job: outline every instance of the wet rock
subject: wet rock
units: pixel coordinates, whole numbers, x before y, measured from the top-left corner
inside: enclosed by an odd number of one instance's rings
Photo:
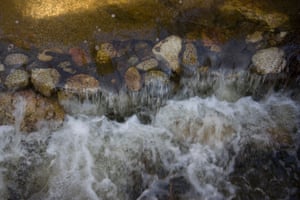
[[[255,43],[259,42],[263,40],[262,32],[258,31],[255,31],[255,32],[249,35],[247,35],[246,40],[247,43]]]
[[[251,1],[248,3],[244,1],[238,0],[230,0],[225,2],[221,8],[221,10],[226,11],[232,12],[233,11],[237,11],[243,15],[247,18],[252,20],[256,20],[264,22],[270,27],[268,28],[275,28],[280,26],[286,22],[288,21],[288,16],[282,13],[266,11],[270,9],[266,8],[264,9],[251,2]]]
[[[33,69],[31,72],[31,81],[35,89],[45,96],[50,97],[52,93],[53,93],[60,78],[60,74],[54,69],[49,68],[47,69]]]
[[[36,130],[42,126],[46,122],[50,124],[49,128],[55,128],[63,122],[65,113],[63,109],[59,106],[58,102],[52,99],[48,99],[41,96],[37,94],[30,90],[26,90],[28,91],[24,91],[13,93],[4,93],[0,94],[0,124],[5,125],[15,124],[16,128],[24,132],[31,132]]]
[[[192,43],[190,42],[185,45],[185,49],[182,56],[182,65],[184,66],[184,70],[185,74],[191,75],[195,73],[196,71],[196,67],[200,66],[199,65],[197,51],[196,46]]]
[[[157,60],[153,58],[149,59],[148,59],[144,61],[143,61],[136,66],[136,68],[144,71],[148,71],[157,67],[158,67],[158,63],[159,64]]]
[[[91,59],[87,52],[83,49],[79,48],[71,48],[69,49],[69,53],[72,57],[72,59],[78,66],[82,66],[87,64],[91,62]]]
[[[68,98],[74,96],[74,95],[79,97],[81,98],[85,98],[90,95],[96,94],[96,93],[99,89],[99,81],[97,80],[93,77],[89,75],[85,74],[79,74],[74,76],[73,76],[67,80],[67,81],[62,91],[60,91],[59,96],[60,100],[65,100],[63,99]]]
[[[180,37],[172,35],[166,38],[154,46],[152,50],[157,59],[165,61],[167,63],[167,67],[176,72],[177,73],[181,72],[180,71],[179,58],[179,54],[182,48],[182,41]]]
[[[11,54],[7,56],[6,57],[4,61],[4,65],[5,64],[9,66],[21,66],[27,64],[29,60],[28,56],[24,55],[26,54],[17,53],[13,53],[15,54]]]
[[[163,72],[162,71],[154,70],[155,71],[150,71],[145,74],[145,86],[163,86],[169,83],[170,81],[168,75],[167,75]]]
[[[53,56],[49,55],[49,53],[57,53],[61,54],[64,52],[61,49],[57,48],[50,48],[52,49],[47,49],[43,50],[43,52],[38,54],[38,59],[43,62],[48,62],[52,60],[53,60]]]
[[[0,63],[0,72],[5,71],[5,66],[4,65]]]
[[[65,61],[58,64],[59,69],[60,68],[64,71],[71,74],[75,74],[76,72],[76,70],[72,68],[71,62],[67,61]]]
[[[252,57],[253,69],[255,73],[261,74],[280,73],[284,69],[286,65],[286,61],[284,57],[284,51],[278,48],[274,47],[266,49],[260,50]]]
[[[126,72],[124,77],[126,85],[129,90],[135,91],[139,91],[141,89],[142,85],[141,80],[141,76],[137,69],[134,67],[130,67]]]
[[[19,69],[12,71],[6,78],[5,82],[5,86],[9,89],[19,89],[23,88],[27,86],[29,82],[29,76],[27,72],[24,70]]]
[[[113,45],[110,43],[105,43],[101,44],[98,51],[97,50],[96,62],[100,64],[103,64],[110,63],[112,58],[116,57],[117,56],[117,52]]]
[[[138,57],[137,56],[133,56],[129,58],[127,62],[128,62],[128,64],[132,66],[137,64],[139,61]]]

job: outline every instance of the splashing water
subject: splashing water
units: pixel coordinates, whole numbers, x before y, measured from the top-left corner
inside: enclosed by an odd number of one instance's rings
[[[67,117],[63,125],[59,130],[52,132],[45,128],[29,135],[20,134],[17,126],[0,126],[0,194],[3,199],[28,199],[32,200],[45,199],[53,200],[60,199],[89,199],[93,200],[126,199],[148,200],[153,199],[231,199],[235,197],[238,188],[247,186],[240,185],[230,180],[230,175],[236,171],[235,164],[246,144],[253,143],[261,149],[268,149],[272,150],[284,144],[291,149],[297,144],[297,135],[299,107],[296,103],[285,97],[273,95],[266,100],[257,103],[249,97],[244,97],[234,103],[221,101],[214,97],[204,99],[197,97],[179,101],[171,100],[153,116],[153,123],[145,125],[141,123],[136,116],[129,117],[124,123],[119,123],[102,116],[91,116],[80,114]],[[289,138],[290,143],[284,143],[283,137]],[[286,133],[275,131],[269,130],[285,130]],[[267,193],[264,198],[269,198]]]

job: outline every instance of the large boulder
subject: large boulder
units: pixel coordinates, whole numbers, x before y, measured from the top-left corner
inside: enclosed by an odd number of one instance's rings
[[[31,81],[35,89],[45,96],[50,97],[51,95],[54,91],[58,82],[59,82],[60,76],[59,72],[55,69],[49,68],[45,69],[33,69],[31,72]]]
[[[31,132],[36,130],[44,124],[52,124],[48,127],[54,128],[58,126],[63,122],[65,113],[61,106],[59,106],[58,102],[55,100],[43,97],[35,93],[31,90],[22,91],[13,93],[4,93],[0,94],[0,125],[10,125],[14,124],[18,130],[25,132]]]
[[[181,53],[182,45],[182,40],[180,37],[172,35],[166,38],[154,46],[152,50],[157,59],[165,61],[167,63],[167,67],[176,72],[177,73],[181,72],[180,71],[179,56],[180,51]]]
[[[286,63],[284,51],[276,47],[271,47],[273,48],[264,49],[260,50],[255,53],[252,58],[253,68],[254,72],[264,75],[265,74],[275,73],[279,73],[285,69]]]
[[[27,72],[25,70],[17,69],[17,70],[10,71],[12,72],[6,77],[5,84],[5,85],[8,89],[12,89],[15,90],[23,88],[27,86],[29,82],[29,76]]]

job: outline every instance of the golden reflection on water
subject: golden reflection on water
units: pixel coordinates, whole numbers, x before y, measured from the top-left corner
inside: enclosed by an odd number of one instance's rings
[[[26,1],[23,11],[23,16],[30,17],[37,19],[44,19],[42,18],[57,16],[66,14],[70,14],[78,12],[82,12],[96,9],[102,6],[112,5],[117,4],[121,4],[128,3],[129,0],[74,0],[26,0],[25,3]]]

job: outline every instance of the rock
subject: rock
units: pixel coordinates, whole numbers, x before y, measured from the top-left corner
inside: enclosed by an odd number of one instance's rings
[[[48,62],[52,60],[53,60],[53,56],[46,54],[49,53],[57,53],[61,54],[64,52],[61,49],[57,48],[50,48],[52,49],[47,49],[43,50],[43,52],[38,54],[38,58],[39,60],[44,62]]]
[[[75,74],[76,72],[76,70],[72,68],[71,62],[67,61],[65,61],[58,64],[59,69],[60,68],[64,71],[71,74]]]
[[[76,95],[82,98],[85,98],[87,95],[96,94],[96,93],[99,89],[99,81],[97,80],[93,77],[89,75],[85,74],[78,74],[68,79],[64,87],[64,92],[67,94]]]
[[[182,41],[180,37],[172,35],[163,40],[154,46],[152,50],[157,59],[166,61],[167,63],[167,67],[176,72],[177,73],[181,72],[180,71],[179,58],[179,54],[182,48]]]
[[[139,91],[141,89],[142,85],[141,80],[141,76],[137,69],[134,67],[130,67],[126,72],[124,77],[126,85],[129,90],[135,91]]]
[[[97,50],[96,62],[100,64],[103,64],[110,63],[112,58],[113,58],[117,56],[117,52],[114,47],[111,43],[102,43],[100,47],[98,51]]]
[[[185,45],[185,49],[183,53],[182,60],[182,64],[186,67],[190,68],[190,67],[194,68],[198,66],[199,64],[198,60],[197,49],[195,45],[192,43],[190,42]]]
[[[288,21],[288,16],[282,13],[275,12],[269,11],[270,9],[269,8],[265,8],[263,9],[255,4],[251,3],[251,0],[248,4],[244,1],[240,0],[228,0],[230,1],[226,1],[221,7],[221,10],[226,11],[232,12],[233,11],[237,11],[243,15],[250,20],[261,21],[265,22],[271,29],[276,28]]]
[[[5,82],[5,86],[9,89],[19,89],[23,88],[27,86],[29,82],[29,76],[27,72],[24,70],[19,69],[12,71],[6,78]]]
[[[252,57],[253,69],[255,73],[262,74],[279,73],[285,68],[286,64],[286,61],[284,57],[284,51],[276,47],[272,47],[272,48],[265,49],[257,51],[255,55]]]
[[[170,82],[169,78],[164,72],[156,70],[152,71],[150,71],[145,74],[145,86],[158,85],[164,85],[168,83],[169,82]]]
[[[4,65],[0,63],[0,72],[5,71],[5,66]]]
[[[4,61],[4,65],[5,64],[9,66],[15,65],[17,66],[21,66],[27,64],[29,60],[28,56],[24,55],[26,54],[17,53],[13,53],[15,54],[11,54],[7,56],[6,57]]]
[[[152,58],[151,59],[145,60],[137,65],[136,68],[144,71],[148,71],[152,69],[157,68],[159,63],[158,62],[156,59]]]
[[[58,82],[59,82],[60,76],[59,72],[55,69],[48,68],[46,69],[33,69],[31,72],[31,81],[35,89],[45,96],[50,97],[53,92],[55,89]]]
[[[84,49],[78,48],[71,48],[69,49],[69,53],[72,57],[72,59],[78,66],[82,66],[87,64],[91,62],[91,58],[90,57]]]
[[[8,125],[15,124],[16,128],[24,132],[31,132],[36,130],[45,122],[50,123],[50,128],[55,128],[63,122],[65,113],[61,106],[55,100],[46,98],[39,95],[30,90],[25,91],[10,93],[4,93],[0,94],[0,125]]]
[[[262,32],[258,31],[255,31],[253,34],[247,35],[246,39],[246,43],[255,43],[259,42],[263,40]]]

